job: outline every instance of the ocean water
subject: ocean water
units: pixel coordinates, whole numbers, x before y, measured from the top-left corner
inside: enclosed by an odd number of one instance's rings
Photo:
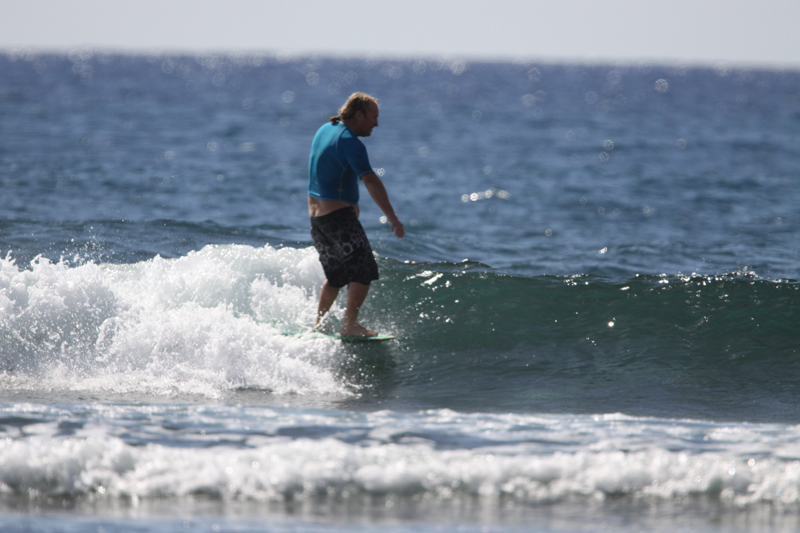
[[[11,531],[240,531],[697,532],[796,531],[800,525],[800,190],[800,72],[635,64],[581,65],[265,55],[120,55],[78,49],[61,55],[16,51],[0,54],[0,529]],[[351,345],[301,335],[312,323],[323,275],[310,241],[305,198],[308,149],[315,130],[356,90],[372,93],[381,101],[380,125],[365,143],[408,234],[396,240],[362,188],[362,219],[382,269],[362,312],[362,322],[398,339],[374,345]],[[334,323],[344,314],[341,301],[333,310]]]

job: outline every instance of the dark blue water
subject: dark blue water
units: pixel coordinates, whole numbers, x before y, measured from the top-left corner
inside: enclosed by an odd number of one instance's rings
[[[396,527],[400,531],[471,528],[477,531],[572,531],[603,523],[610,531],[792,531],[798,519],[798,324],[800,308],[797,165],[800,158],[800,72],[702,69],[651,65],[577,65],[257,56],[126,56],[78,51],[68,55],[7,54],[0,56],[0,373],[4,411],[0,420],[0,499],[5,525],[47,532],[63,522],[76,531],[137,527],[162,532],[191,517],[197,529],[253,528],[265,518],[279,531]],[[381,346],[345,346],[300,335],[312,322],[322,275],[309,236],[305,194],[308,151],[315,130],[356,90],[370,92],[381,101],[380,125],[365,144],[408,234],[396,240],[365,194],[361,215],[382,269],[361,316],[366,324],[399,337]]]

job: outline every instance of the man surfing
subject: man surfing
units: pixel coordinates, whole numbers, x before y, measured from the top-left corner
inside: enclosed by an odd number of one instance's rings
[[[318,130],[312,142],[309,163],[308,207],[313,241],[326,277],[321,289],[315,326],[317,328],[333,304],[341,288],[348,286],[347,308],[340,332],[342,337],[371,337],[379,334],[359,324],[357,320],[360,309],[367,296],[371,282],[379,278],[378,268],[365,232],[359,221],[359,179],[363,182],[372,199],[383,212],[397,238],[404,237],[404,228],[394,211],[383,183],[371,168],[365,146],[357,137],[367,137],[378,124],[379,109],[377,99],[367,94],[358,92],[351,95],[336,116]]]

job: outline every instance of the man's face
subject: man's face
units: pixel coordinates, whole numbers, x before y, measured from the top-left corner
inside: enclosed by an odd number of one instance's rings
[[[355,124],[353,129],[357,136],[366,137],[371,135],[373,128],[378,126],[379,107],[373,102],[369,102],[369,108],[366,114],[357,111],[355,118]]]

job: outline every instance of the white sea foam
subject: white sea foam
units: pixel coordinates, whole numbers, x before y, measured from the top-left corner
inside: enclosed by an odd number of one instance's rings
[[[35,259],[28,268],[21,268],[8,258],[0,260],[0,365],[2,385],[7,388],[89,390],[167,394],[176,392],[213,396],[233,388],[256,388],[281,393],[345,393],[344,387],[332,376],[337,348],[331,341],[294,338],[286,335],[310,327],[316,308],[316,292],[324,277],[313,248],[301,249],[226,245],[210,246],[174,260],[160,257],[129,265],[53,263],[44,258]]]
[[[370,414],[289,412],[217,406],[217,412],[192,412],[183,405],[166,414],[152,407],[104,407],[77,430],[65,431],[62,420],[28,425],[17,433],[9,430],[0,442],[0,492],[39,498],[73,496],[112,499],[184,498],[200,494],[227,500],[280,501],[288,499],[372,497],[440,501],[474,497],[496,505],[509,500],[541,504],[578,498],[597,502],[612,497],[662,501],[707,496],[733,508],[763,503],[794,506],[800,504],[800,462],[768,452],[769,444],[783,439],[773,431],[799,436],[798,426],[754,425],[732,445],[718,441],[704,450],[695,446],[673,449],[669,441],[703,427],[706,433],[726,433],[740,426],[696,422],[625,418],[621,427],[593,417],[459,414],[441,410],[406,414],[383,412]],[[590,441],[609,439],[634,445],[627,448],[593,450]],[[307,436],[290,437],[282,430],[308,428]],[[632,427],[644,428],[647,443],[629,433]],[[42,416],[17,409],[5,409],[5,415]],[[181,436],[168,447],[160,442],[177,431]],[[758,451],[755,455],[736,451],[745,446]],[[491,436],[496,442],[469,446]],[[216,434],[205,434],[204,427],[217,429]],[[169,430],[161,426],[168,418],[172,423]],[[327,434],[312,436],[326,428]],[[54,412],[47,417],[65,417]],[[596,428],[602,437],[591,435]]]

